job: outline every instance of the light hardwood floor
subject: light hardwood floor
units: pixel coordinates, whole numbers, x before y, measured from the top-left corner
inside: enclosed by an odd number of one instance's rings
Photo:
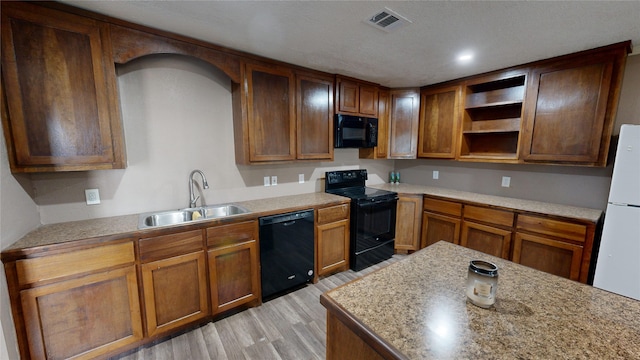
[[[221,320],[207,324],[188,332],[156,344],[144,347],[115,358],[119,360],[156,359],[160,360],[177,359],[214,359],[219,360],[230,359],[288,360],[325,359],[326,327],[326,310],[319,302],[320,294],[399,260],[407,255],[394,255],[393,258],[365,269],[359,272],[349,270],[322,279],[315,284],[310,284],[301,289]]]

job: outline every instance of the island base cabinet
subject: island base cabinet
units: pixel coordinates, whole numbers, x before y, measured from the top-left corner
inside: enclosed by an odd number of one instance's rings
[[[127,267],[43,286],[20,291],[30,354],[32,359],[90,359],[107,354],[142,339],[143,335],[135,266],[131,265]]]
[[[329,311],[328,310],[327,315],[327,329],[326,352],[326,360],[381,360],[385,359],[361,338]]]
[[[209,315],[208,294],[205,259],[205,252],[201,251],[196,253],[192,253],[156,261],[142,265],[143,290],[145,302],[148,336],[153,336],[195,321]]]
[[[529,267],[576,281],[580,281],[582,255],[583,255],[583,247],[565,242],[528,234],[516,233],[512,261]]]

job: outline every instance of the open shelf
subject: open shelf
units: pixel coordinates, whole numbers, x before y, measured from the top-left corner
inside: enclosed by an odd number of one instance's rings
[[[465,108],[469,109],[509,105],[514,104],[521,104],[524,98],[524,85],[520,85],[512,88],[498,89],[484,92],[474,93],[468,93],[465,102]]]
[[[482,83],[467,84],[466,89],[462,130],[462,137],[460,147],[460,158],[470,160],[478,159],[501,160],[517,160],[518,152],[518,145],[522,120],[523,104],[525,93],[526,74],[520,74],[507,78],[488,79]]]
[[[463,133],[461,156],[469,155],[478,156],[489,156],[493,157],[500,156],[513,157],[517,156],[519,132],[517,130],[512,132],[492,132],[470,133]]]

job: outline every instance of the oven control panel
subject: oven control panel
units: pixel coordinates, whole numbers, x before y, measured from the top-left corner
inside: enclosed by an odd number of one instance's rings
[[[354,170],[338,171],[326,172],[326,182],[333,185],[336,184],[352,184],[362,182],[364,185],[364,181],[367,180],[367,172],[366,168],[361,170]]]

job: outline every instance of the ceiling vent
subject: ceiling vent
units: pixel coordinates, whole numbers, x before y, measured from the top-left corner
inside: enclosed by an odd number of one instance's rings
[[[365,22],[373,26],[386,32],[391,32],[403,27],[411,23],[411,21],[401,15],[390,9],[385,7],[384,10],[378,12],[367,18]]]

